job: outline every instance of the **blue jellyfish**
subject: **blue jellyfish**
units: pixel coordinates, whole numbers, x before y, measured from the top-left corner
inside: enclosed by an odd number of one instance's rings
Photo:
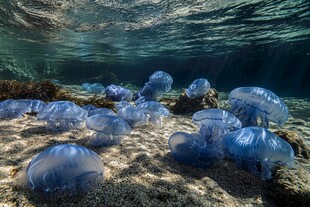
[[[199,125],[200,128],[199,133],[205,140],[208,144],[213,144],[218,147],[220,153],[222,150],[222,142],[223,136],[235,130],[239,129],[243,126],[242,125],[239,119],[234,116],[234,115],[227,111],[219,109],[205,109],[207,110],[202,110],[195,113],[192,117],[192,122]]]
[[[145,102],[148,101],[156,101],[156,99],[149,97],[142,96],[140,97],[139,98],[135,100],[135,104],[136,106],[140,105],[140,104]]]
[[[138,92],[138,97],[144,96],[145,97],[152,98],[150,99],[156,100],[158,96],[162,94],[171,90],[171,86],[173,82],[173,78],[167,73],[163,71],[156,71],[150,76],[149,81],[150,82],[145,83],[144,87]]]
[[[113,145],[117,145],[121,143],[121,142],[125,136],[130,134],[131,132],[131,128],[127,123],[127,122],[122,119],[115,116],[98,114],[87,118],[86,122],[86,126],[90,129],[95,131],[95,132],[92,136],[91,140],[91,144],[96,147]]]
[[[25,113],[27,113],[31,112],[31,108],[29,105],[29,104],[22,102],[24,101],[14,100],[6,100],[2,102],[0,102],[0,119],[8,119],[21,118],[23,117]]]
[[[94,109],[88,112],[88,117],[92,116],[97,114],[108,115],[116,116],[116,113],[111,110],[112,109],[102,108],[98,108]]]
[[[126,101],[121,101],[116,104],[115,105],[116,110],[120,110],[125,107],[129,106],[133,106],[132,105],[130,102]]]
[[[170,148],[172,157],[179,162],[193,166],[199,168],[209,168],[214,166],[218,164],[223,157],[222,153],[218,151],[218,148],[212,144],[208,144],[202,136],[198,134],[190,134],[183,132],[176,132],[170,136],[168,143]]]
[[[89,86],[90,88],[91,83],[83,83],[81,87],[82,87],[83,90],[88,91],[89,91]]]
[[[31,110],[31,112],[36,112],[36,113],[38,112],[46,106],[46,105],[43,101],[39,100],[32,100],[20,99],[22,100],[17,100],[24,103],[30,106]]]
[[[238,166],[242,168],[250,171],[254,174],[259,177],[263,180],[269,180],[272,178],[272,174],[277,166],[283,166],[294,167],[294,152],[290,144],[284,140],[280,138],[265,128],[253,126],[251,127],[245,127],[230,133],[223,138],[223,150],[226,156],[231,159],[235,161]]]
[[[67,131],[67,130],[80,128],[82,123],[87,117],[88,112],[74,103],[67,101],[56,101],[50,103],[43,108],[37,115],[37,120],[42,120],[47,122],[47,129],[54,131]]]
[[[243,126],[260,126],[265,128],[269,128],[269,120],[282,126],[287,121],[289,116],[288,109],[282,100],[276,95],[272,92],[266,89],[257,87],[241,87],[233,90],[229,95],[228,101],[231,106],[230,111],[241,121]]]
[[[185,90],[187,97],[192,98],[194,98],[199,97],[204,95],[208,92],[210,88],[210,84],[207,79],[201,78],[200,79],[196,79],[189,87],[189,88]]]
[[[105,87],[100,83],[92,83],[94,84],[87,83],[83,83],[82,85],[82,89],[91,93],[97,94],[101,94],[105,92]]]
[[[111,99],[113,101],[131,101],[133,97],[133,93],[129,90],[123,87],[119,86],[118,86],[111,84],[110,86],[106,87],[105,91],[106,93],[107,98]]]
[[[145,113],[149,115],[149,122],[151,122],[154,126],[156,128],[161,128],[162,124],[162,116],[169,116],[169,110],[157,101],[147,101],[137,106],[137,110],[138,109]]]
[[[147,117],[145,113],[144,113],[139,109],[135,108],[132,106],[122,107],[117,113],[117,116],[121,118],[127,122],[131,127],[137,127],[143,125],[147,123]]]
[[[67,144],[63,144],[50,147],[37,155],[29,164],[26,169],[26,176],[27,184],[33,191],[41,193],[45,195],[62,195],[64,194],[69,196],[87,192],[96,188],[100,182],[103,182],[104,176],[104,165],[99,156],[93,151],[82,146]]]

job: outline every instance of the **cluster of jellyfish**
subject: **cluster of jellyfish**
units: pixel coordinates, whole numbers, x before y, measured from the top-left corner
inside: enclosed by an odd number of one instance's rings
[[[173,79],[168,73],[161,71],[156,71],[150,76],[149,80],[142,89],[136,96],[137,101],[134,104],[130,103],[134,97],[131,91],[121,86],[111,85],[105,88],[102,84],[98,83],[91,84],[87,83],[82,84],[82,89],[95,94],[106,94],[107,98],[118,102],[115,107],[118,113],[106,108],[98,108],[92,105],[86,105],[81,107],[70,101],[55,101],[47,104],[39,100],[7,100],[0,103],[0,119],[10,119],[21,118],[27,113],[36,113],[36,119],[46,122],[46,129],[55,132],[61,132],[75,129],[79,129],[85,126],[93,133],[89,139],[90,144],[95,147],[107,146],[120,144],[125,137],[130,134],[133,128],[150,123],[156,128],[161,128],[162,117],[169,116],[169,110],[157,101],[158,96],[170,90]],[[104,179],[104,166],[99,156],[93,151],[82,146],[69,144],[63,144],[50,147],[37,155],[29,164],[26,169],[25,178],[25,185],[34,191],[46,195],[74,195],[94,189]]]
[[[201,168],[209,168],[217,165],[225,158],[231,159],[240,167],[250,171],[264,180],[271,180],[273,171],[280,165],[294,167],[294,153],[292,147],[285,141],[268,130],[269,122],[275,122],[281,126],[288,120],[288,109],[280,98],[269,90],[257,87],[241,87],[234,90],[230,93],[228,101],[231,107],[229,111],[218,109],[208,109],[196,112],[191,120],[200,127],[198,133],[177,132],[171,135],[168,141],[172,157],[182,163]],[[157,101],[158,97],[170,90],[173,79],[169,74],[163,71],[155,71],[143,88],[134,95],[131,91],[121,86],[112,85],[105,87],[98,83],[83,83],[82,89],[95,94],[106,94],[107,98],[118,102],[115,107],[118,113],[106,108],[98,108],[92,105],[79,106],[69,101],[55,101],[47,104],[39,100],[7,100],[0,103],[0,118],[4,119],[21,118],[26,113],[36,112],[37,119],[46,122],[46,129],[53,131],[65,131],[82,128],[85,124],[92,133],[90,140],[91,145],[95,147],[107,146],[120,144],[125,137],[130,134],[133,128],[150,123],[156,128],[162,128],[162,117],[169,116],[169,110]],[[26,169],[26,186],[37,192],[47,195],[60,194],[76,195],[96,188],[104,180],[104,166],[99,156],[93,151],[82,146],[69,144],[63,144],[50,147],[37,155],[29,164]],[[185,91],[188,98],[195,98],[205,95],[210,88],[210,83],[204,77],[194,81]]]
[[[249,171],[263,180],[270,180],[274,171],[280,166],[294,167],[294,152],[290,144],[268,130],[269,122],[273,122],[281,126],[288,120],[289,115],[287,107],[281,99],[272,92],[266,89],[258,87],[239,87],[230,92],[228,100],[230,107],[229,111],[218,109],[207,109],[196,112],[192,117],[192,122],[198,125],[199,129],[198,133],[177,132],[171,135],[168,142],[173,158],[179,162],[199,168],[210,168],[216,166],[225,158],[234,161],[238,167]],[[199,79],[192,83],[186,91],[187,97],[192,98],[203,95],[207,92],[210,85],[207,80]]]

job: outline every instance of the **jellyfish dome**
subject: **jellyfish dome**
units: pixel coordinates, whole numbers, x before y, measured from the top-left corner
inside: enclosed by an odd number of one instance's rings
[[[82,87],[83,90],[88,91],[89,91],[89,87],[91,86],[91,83],[83,83],[81,87]]]
[[[41,109],[37,115],[37,120],[42,120],[47,122],[47,129],[54,131],[66,131],[72,129],[80,128],[82,123],[87,117],[88,112],[84,109],[73,103],[68,101],[57,101],[47,104],[42,110]]]
[[[25,113],[27,113],[31,112],[31,108],[29,105],[29,104],[22,102],[24,101],[14,100],[6,100],[2,102],[0,102],[0,119],[8,119],[21,118],[23,117]]]
[[[82,89],[91,93],[98,94],[104,93],[105,91],[105,87],[100,83],[92,83],[94,84],[87,83],[83,83],[82,85]]]
[[[90,129],[95,131],[91,138],[91,144],[96,147],[103,146],[116,145],[121,143],[125,136],[130,134],[131,132],[131,128],[127,123],[127,122],[122,119],[115,116],[98,114],[87,118],[86,122],[86,126]]]
[[[140,105],[140,104],[145,102],[148,101],[156,101],[156,99],[146,96],[143,96],[139,97],[139,98],[135,100],[135,104],[136,106]]]
[[[95,94],[101,94],[105,92],[105,87],[100,83],[95,83],[91,84],[88,88],[88,91]]]
[[[151,98],[154,100],[156,100],[158,96],[162,94],[171,90],[171,86],[173,82],[173,78],[167,73],[163,71],[156,71],[150,76],[149,81],[150,82],[145,83],[145,85],[138,94],[138,98],[142,96]]]
[[[147,122],[147,116],[139,109],[135,108],[132,106],[122,107],[117,113],[117,116],[121,118],[127,122],[131,127],[137,127],[143,125]]]
[[[46,106],[46,105],[43,101],[39,100],[32,100],[20,99],[22,100],[17,100],[24,103],[30,106],[31,110],[31,112],[38,112]]]
[[[133,106],[132,105],[130,102],[126,101],[121,101],[116,104],[115,105],[116,110],[121,110],[121,109],[129,106]]]
[[[233,90],[229,95],[228,101],[231,106],[230,111],[241,121],[243,126],[260,126],[265,128],[269,128],[269,121],[279,124],[281,127],[288,120],[289,114],[288,109],[285,104],[277,95],[270,91],[266,89],[258,87],[241,87]]]
[[[176,132],[170,136],[168,143],[169,145],[172,157],[179,162],[199,168],[209,168],[214,166],[218,164],[223,157],[222,153],[218,151],[214,144],[208,144],[201,135],[197,134],[190,134],[183,132]]]
[[[49,148],[38,154],[29,164],[26,169],[26,177],[28,186],[34,191],[48,195],[58,194],[73,195],[87,192],[96,188],[100,182],[103,182],[104,176],[104,166],[99,156],[93,151],[82,146],[67,144],[61,144]]]
[[[158,86],[160,91],[166,92],[170,90],[171,90],[171,86],[173,82],[173,78],[167,73],[163,71],[156,71],[150,76],[149,81],[153,84]]]
[[[210,88],[210,84],[207,79],[201,78],[200,79],[196,79],[185,91],[186,95],[190,98],[194,98],[199,97],[204,95],[208,92]]]
[[[153,124],[155,128],[161,128],[162,124],[162,122],[161,117],[165,116],[169,116],[169,110],[157,101],[147,101],[137,106],[137,109],[141,110],[141,111],[150,116],[149,119],[149,121]]]
[[[106,87],[105,91],[106,93],[107,98],[111,99],[113,101],[131,101],[133,97],[133,93],[129,90],[123,87],[119,86],[118,86],[111,84],[110,86]]]
[[[234,116],[234,115],[227,111],[219,109],[205,109],[207,110],[202,110],[195,113],[192,118],[192,122],[199,125],[200,128],[199,133],[204,138],[207,143],[212,144],[212,143],[218,147],[220,152],[222,149],[222,142],[223,136],[235,130],[239,129],[243,126],[242,125],[239,119]]]
[[[92,116],[97,114],[108,115],[116,116],[116,113],[111,110],[112,109],[102,108],[96,108],[88,112],[88,117]]]
[[[294,152],[290,144],[266,129],[261,127],[257,127],[245,127],[230,133],[223,138],[223,150],[226,156],[231,159],[235,161],[238,166],[242,168],[250,171],[254,174],[259,177],[263,180],[269,180],[272,178],[272,174],[278,165],[282,165],[283,166],[294,167]]]

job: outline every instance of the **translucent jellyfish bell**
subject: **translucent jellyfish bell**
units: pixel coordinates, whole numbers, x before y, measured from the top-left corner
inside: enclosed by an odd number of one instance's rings
[[[269,180],[272,178],[272,174],[276,167],[280,165],[290,167],[294,167],[294,152],[292,148],[289,143],[282,139],[277,136],[271,132],[264,128],[258,127],[245,127],[230,133],[223,138],[223,150],[226,156],[232,159],[236,162],[239,167],[246,169],[250,171],[263,180]]]
[[[117,116],[121,118],[127,122],[131,127],[135,127],[143,125],[147,122],[147,116],[139,109],[135,108],[132,106],[122,107],[117,113]]]
[[[92,135],[92,139],[91,141],[92,145],[97,147],[102,146],[116,145],[121,143],[125,136],[130,134],[131,132],[131,128],[127,123],[127,122],[122,119],[115,116],[107,115],[102,115],[98,114],[87,118],[86,122],[86,126],[90,129],[95,131],[96,132]]]
[[[165,92],[169,91],[173,82],[173,78],[167,73],[163,71],[156,71],[150,76],[149,81],[153,84],[157,86],[160,91]]]
[[[100,83],[92,83],[94,84],[87,83],[83,83],[82,85],[82,89],[91,93],[98,94],[104,93],[105,91],[105,87]]]
[[[31,110],[31,112],[38,112],[46,106],[46,105],[43,101],[39,100],[32,100],[20,99],[22,100],[17,100],[24,103],[30,106]]]
[[[149,121],[157,128],[161,128],[162,124],[161,116],[169,116],[169,110],[157,101],[147,101],[137,106],[137,110],[138,109],[145,113],[149,115]]]
[[[88,112],[74,103],[67,101],[56,101],[50,103],[43,108],[37,115],[37,120],[42,120],[47,122],[47,128],[53,131],[66,131],[72,129],[80,128],[82,123],[87,117]]]
[[[209,168],[214,166],[218,164],[223,157],[222,153],[218,151],[218,148],[212,144],[208,144],[202,136],[198,134],[190,134],[183,132],[176,132],[170,136],[168,143],[170,148],[172,157],[178,161],[185,164],[200,168]]]
[[[26,170],[26,177],[28,186],[34,191],[48,195],[56,194],[74,195],[87,192],[96,188],[101,181],[102,183],[104,176],[104,166],[99,156],[91,150],[81,146],[67,144],[63,144],[50,147],[37,155],[29,164]]]
[[[27,113],[31,112],[31,108],[30,105],[21,101],[15,100],[6,100],[2,102],[0,102],[0,118],[3,119],[8,119],[21,118],[23,117],[25,113]]]
[[[276,95],[272,92],[266,89],[257,87],[241,87],[233,90],[229,95],[228,101],[231,106],[230,111],[241,121],[243,126],[259,126],[267,128],[269,127],[269,121],[279,124],[281,126],[287,121],[289,116],[288,109],[282,100]]]
[[[202,110],[195,113],[192,118],[192,122],[199,125],[200,128],[199,133],[204,138],[207,143],[216,145],[219,149],[220,152],[222,149],[222,142],[223,136],[229,133],[242,127],[242,125],[239,119],[234,116],[234,115],[227,111],[219,109],[205,109],[207,110]]]
[[[129,90],[123,87],[119,86],[118,86],[111,84],[110,86],[106,87],[105,91],[106,93],[107,98],[111,99],[113,101],[131,101],[133,97],[133,93]]]
[[[94,109],[88,112],[88,117],[92,116],[97,114],[108,115],[116,116],[116,113],[111,110],[112,109],[104,108],[98,108]]]
[[[116,105],[115,103],[115,108],[118,110],[120,110],[125,107],[129,106],[133,106],[132,105],[130,102],[126,101],[122,101],[118,102]]]
[[[150,82],[145,83],[144,87],[138,92],[138,97],[142,97],[142,96],[156,100],[158,96],[162,94],[171,90],[171,86],[173,82],[173,78],[167,73],[163,71],[156,71],[150,76],[149,81]]]
[[[208,92],[210,88],[210,84],[207,79],[201,78],[200,79],[196,79],[188,88],[188,89],[185,90],[187,97],[192,98],[194,98],[199,97],[204,95]]]
[[[142,96],[140,97],[139,98],[135,100],[135,104],[136,106],[140,105],[140,104],[145,102],[148,101],[156,101],[156,99],[149,97]]]

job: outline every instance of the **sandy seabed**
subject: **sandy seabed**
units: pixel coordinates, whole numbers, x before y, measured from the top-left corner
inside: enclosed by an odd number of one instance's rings
[[[173,115],[163,119],[163,127],[157,130],[151,125],[134,128],[130,136],[126,137],[120,145],[108,147],[94,148],[89,143],[90,130],[85,127],[81,129],[60,133],[53,133],[46,130],[45,123],[37,120],[34,116],[26,115],[23,119],[0,120],[0,206],[112,206],[239,206],[276,206],[272,196],[271,183],[264,182],[250,173],[239,169],[232,163],[224,160],[220,165],[210,169],[196,169],[190,166],[179,163],[172,158],[168,144],[168,139],[173,132],[182,131],[190,133],[197,132],[198,127],[191,122],[191,117]],[[96,189],[82,196],[65,198],[56,198],[52,200],[47,200],[27,190],[16,186],[18,172],[25,168],[34,156],[51,146],[65,143],[78,144],[92,149],[101,157],[105,167],[105,175],[104,182]],[[304,129],[294,127],[292,124],[287,127],[296,131]],[[290,119],[291,123],[297,120]],[[306,125],[305,129],[309,129]]]

